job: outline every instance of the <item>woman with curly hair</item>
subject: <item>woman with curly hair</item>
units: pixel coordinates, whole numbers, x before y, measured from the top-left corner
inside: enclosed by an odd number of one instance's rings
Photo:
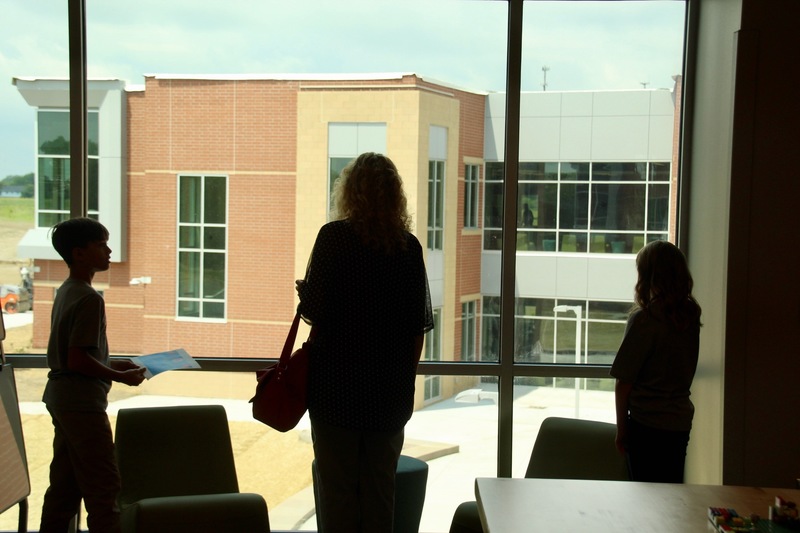
[[[635,288],[635,305],[628,320],[624,337],[610,372],[616,379],[617,448],[627,455],[631,478],[636,481],[683,483],[686,452],[694,411],[690,396],[690,389],[698,361],[701,308],[692,295],[693,281],[684,255],[676,246],[666,241],[653,241],[642,248],[636,258],[638,278]]]
[[[415,378],[425,333],[433,328],[431,304],[421,245],[411,233],[402,181],[393,161],[381,154],[364,153],[347,166],[335,184],[333,221],[323,226],[318,233],[305,279],[297,282],[300,315],[312,326],[313,343],[309,369],[308,403],[315,457],[318,526],[322,533],[392,532],[395,471],[404,440],[404,427],[413,412]]]

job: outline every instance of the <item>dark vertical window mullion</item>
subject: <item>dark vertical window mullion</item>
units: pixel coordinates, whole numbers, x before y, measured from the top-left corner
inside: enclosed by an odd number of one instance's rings
[[[501,477],[512,477],[514,362],[515,271],[516,267],[517,188],[519,161],[519,126],[521,87],[521,57],[523,14],[523,0],[509,0],[508,23],[505,142],[504,155],[505,166],[502,251],[501,270],[501,303],[499,357],[500,367],[498,387],[499,399],[497,475]]]
[[[693,135],[691,125],[693,121],[694,111],[694,88],[696,71],[698,39],[699,15],[699,1],[693,0],[686,0],[683,77],[681,87],[681,115],[679,125],[680,131],[679,138],[677,212],[677,229],[675,239],[677,244],[686,254],[688,250],[689,220],[690,204],[692,155],[691,150]]]
[[[71,218],[87,216],[88,211],[87,178],[88,172],[87,91],[85,0],[69,0],[68,7],[69,40],[70,134],[70,214]]]

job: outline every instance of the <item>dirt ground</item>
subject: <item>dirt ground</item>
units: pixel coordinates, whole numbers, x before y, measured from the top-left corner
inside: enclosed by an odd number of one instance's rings
[[[308,435],[300,430],[282,434],[254,421],[231,421],[229,423],[240,488],[241,492],[255,492],[263,495],[269,508],[273,509],[287,498],[309,486],[311,482],[310,468],[313,452]],[[187,397],[190,393],[195,398],[209,397],[209,403],[213,403],[212,394],[220,394],[220,389],[239,390],[242,402],[246,402],[255,384],[255,376],[234,376],[232,380],[225,376],[218,379],[198,373],[186,380],[186,373],[173,372],[157,376],[136,389],[115,384],[109,396],[111,402],[123,400],[139,394],[161,396],[172,390]],[[48,414],[27,414],[23,413],[23,431],[32,490],[29,499],[29,528],[35,530],[38,526],[43,493],[47,489],[49,462],[52,456],[52,425]],[[14,369],[19,402],[39,403],[46,376],[46,369]],[[18,513],[15,508],[0,515],[0,531],[16,530]],[[116,418],[109,416],[113,429]]]
[[[254,492],[264,495],[269,508],[273,509],[287,498],[310,485],[313,451],[307,433],[298,431],[282,434],[254,421],[232,421],[230,429],[240,488],[241,492]],[[160,375],[136,388],[115,384],[109,396],[110,402],[141,395],[208,398],[211,403],[216,398],[240,400],[245,404],[255,389],[255,376],[250,374],[229,374],[198,372],[187,376],[187,372],[171,372]],[[52,425],[48,414],[27,413],[23,407],[22,423],[32,491],[28,500],[29,508],[28,529],[38,529],[42,497],[48,485],[48,468],[52,453]],[[20,284],[19,267],[26,263],[16,258],[16,245],[28,228],[22,225],[8,224],[0,219],[0,283]],[[36,411],[35,407],[41,407],[41,396],[46,378],[46,369],[14,369],[19,401],[33,407],[29,411]],[[24,353],[30,351],[33,326],[29,325],[9,329],[2,345],[6,353]],[[0,531],[17,531],[18,509],[14,507],[0,514]],[[111,417],[112,428],[116,417]]]
[[[14,284],[19,285],[21,281],[19,270],[21,266],[30,264],[30,260],[17,258],[17,245],[28,229],[32,228],[31,224],[25,224],[10,222],[0,219],[0,283],[7,284]]]
[[[313,451],[307,438],[298,431],[281,434],[257,422],[243,422],[229,421],[240,492],[254,492],[263,496],[269,508],[273,509],[289,497],[309,486],[311,482],[311,462],[313,458]],[[48,415],[23,415],[23,430],[31,487],[31,494],[28,499],[29,510],[28,527],[34,531],[38,528],[43,496],[48,484],[48,469],[52,453],[53,429]],[[13,508],[0,515],[0,531],[17,531],[18,510]],[[41,384],[43,371],[37,371],[40,375],[37,379],[18,379],[18,390],[27,387],[26,382],[35,381]],[[41,387],[37,386],[35,391],[26,392],[41,396]],[[111,426],[115,425],[116,417],[110,416]],[[16,372],[20,378],[24,370]]]
[[[28,353],[32,346],[33,324],[23,326],[13,328],[6,330],[6,337],[3,343],[3,348],[6,353]]]

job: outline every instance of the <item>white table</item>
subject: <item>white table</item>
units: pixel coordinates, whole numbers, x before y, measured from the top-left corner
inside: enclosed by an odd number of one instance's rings
[[[595,533],[692,533],[714,531],[708,520],[708,507],[734,508],[741,516],[757,513],[766,520],[769,506],[774,503],[775,496],[800,503],[800,490],[728,486],[664,484],[631,482],[542,479],[477,478],[475,488],[479,511],[484,531],[488,533],[520,533],[527,532],[572,533],[580,532]]]

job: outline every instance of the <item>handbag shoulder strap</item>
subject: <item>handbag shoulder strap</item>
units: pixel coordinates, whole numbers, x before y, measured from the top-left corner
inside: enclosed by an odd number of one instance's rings
[[[296,313],[294,318],[288,335],[285,342],[280,358],[280,362],[282,365],[286,365],[291,357],[298,329],[300,317],[300,313]]]

